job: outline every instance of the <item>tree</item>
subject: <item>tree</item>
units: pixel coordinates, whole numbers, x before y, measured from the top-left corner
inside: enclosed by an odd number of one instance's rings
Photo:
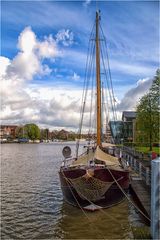
[[[26,124],[25,126],[25,130],[27,135],[29,139],[34,140],[41,138],[40,137],[40,131],[39,127],[35,124],[31,123],[33,124]]]
[[[160,105],[159,104],[159,98],[160,78],[160,70],[158,69],[154,78],[153,81],[151,88],[150,87],[149,92],[142,97],[138,106],[137,107],[136,127],[137,128],[136,135],[136,139],[137,141],[141,141],[145,143],[149,143],[150,149],[151,151],[152,149],[152,143],[158,141],[159,141],[159,109]]]
[[[28,138],[28,137],[25,126],[18,126],[15,131],[15,134],[16,138]]]
[[[40,132],[40,138],[44,140],[48,140],[49,138],[49,129],[41,129]]]

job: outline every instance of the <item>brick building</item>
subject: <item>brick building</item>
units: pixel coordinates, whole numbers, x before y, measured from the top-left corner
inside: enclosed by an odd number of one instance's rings
[[[10,138],[14,139],[16,135],[16,130],[17,126],[15,125],[1,125],[0,128],[0,139],[6,139]]]

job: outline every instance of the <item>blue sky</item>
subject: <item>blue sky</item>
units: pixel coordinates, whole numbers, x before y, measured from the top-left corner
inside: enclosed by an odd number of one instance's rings
[[[90,32],[95,18],[96,1],[86,1],[1,1],[1,55],[12,63],[12,70],[17,68],[19,72],[20,67],[14,59],[23,51],[18,45],[18,42],[27,28],[34,33],[38,42],[43,42],[51,36],[52,40],[56,40],[56,48],[58,53],[54,55],[46,55],[41,58],[38,63],[47,70],[42,75],[42,71],[33,71],[29,79],[26,80],[24,76],[22,88],[31,98],[31,93],[27,92],[27,88],[32,89],[32,93],[38,89],[45,87],[51,88],[68,89],[81,90],[83,81],[88,42]],[[110,59],[110,65],[115,93],[119,101],[123,101],[128,91],[132,89],[136,91],[138,85],[147,81],[153,77],[159,65],[159,5],[158,1],[99,1],[98,6],[101,11],[101,23],[107,39],[108,45],[108,52]],[[9,123],[9,115],[5,115],[3,121]],[[50,124],[37,118],[40,123],[45,125]],[[11,115],[14,110],[13,106],[9,106]],[[16,117],[20,116],[16,112],[14,121],[16,124]],[[142,89],[141,94],[145,92],[147,88]],[[21,122],[21,118],[17,122]],[[52,100],[49,97],[48,101]]]

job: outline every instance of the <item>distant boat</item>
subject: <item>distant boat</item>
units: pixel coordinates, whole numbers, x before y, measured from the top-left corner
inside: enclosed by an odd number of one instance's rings
[[[19,138],[18,141],[18,143],[28,143],[29,141],[29,139],[27,138]]]
[[[108,144],[108,147],[103,145],[102,134],[102,115],[103,107],[102,100],[103,94],[101,78],[101,64],[104,64],[103,52],[102,51],[100,41],[103,41],[103,36],[100,35],[103,31],[100,24],[100,13],[96,11],[96,20],[93,28],[95,33],[95,35],[92,30],[90,41],[91,39],[91,54],[95,57],[95,61],[92,57],[88,56],[90,62],[86,64],[92,71],[96,62],[95,74],[88,74],[90,78],[95,76],[96,82],[96,91],[93,97],[96,96],[96,131],[92,135],[92,144],[87,145],[83,154],[79,155],[78,151],[79,149],[79,141],[78,141],[75,159],[71,157],[71,151],[69,147],[65,147],[63,150],[63,154],[65,158],[60,169],[59,173],[64,200],[70,204],[82,208],[93,211],[98,209],[112,206],[118,203],[124,199],[124,194],[127,190],[129,186],[129,170],[124,168],[119,161],[117,157],[112,156],[108,153],[111,149],[112,144]],[[85,108],[86,99],[84,96],[80,122],[80,135],[84,117],[83,113]],[[86,96],[86,92],[82,95]],[[91,137],[91,132],[90,135],[88,139]],[[88,90],[86,86],[86,91]],[[110,147],[110,150],[107,148]]]

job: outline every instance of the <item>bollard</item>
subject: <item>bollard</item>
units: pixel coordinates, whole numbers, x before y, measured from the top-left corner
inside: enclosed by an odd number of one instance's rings
[[[152,161],[151,166],[152,171],[151,172],[151,231],[152,239],[160,239],[160,157]]]

